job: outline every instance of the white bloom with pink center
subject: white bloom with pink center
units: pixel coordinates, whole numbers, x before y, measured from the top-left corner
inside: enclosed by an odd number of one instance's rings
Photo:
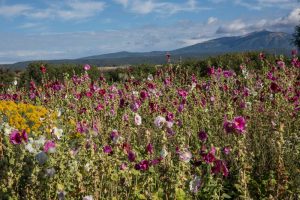
[[[135,122],[136,125],[139,126],[142,124],[142,119],[140,115],[136,113],[134,118]]]
[[[160,116],[159,116],[155,118],[154,123],[156,127],[161,128],[162,128],[165,123],[166,123],[166,119],[164,117]]]

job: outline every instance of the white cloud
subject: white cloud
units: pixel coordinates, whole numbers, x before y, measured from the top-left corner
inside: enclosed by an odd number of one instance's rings
[[[73,0],[69,0],[71,1],[66,1],[58,3],[56,2],[50,2],[50,6],[46,8],[34,8],[27,5],[18,4],[9,6],[0,6],[0,16],[8,17],[12,17],[22,15],[35,19],[59,19],[66,20],[81,19],[85,19],[96,15],[104,10],[106,6],[105,2],[99,1],[93,1]]]
[[[262,19],[257,21],[251,22],[245,22],[241,19],[233,21],[221,26],[217,29],[217,33],[220,34],[235,34],[248,33],[254,31],[265,29],[268,29],[276,31],[280,31],[291,32],[294,27],[300,23],[300,8],[295,8],[287,15],[286,16],[273,19]]]
[[[174,3],[166,1],[148,0],[114,0],[115,2],[120,4],[122,5],[131,12],[139,14],[148,14],[154,12],[167,15],[174,14],[180,12],[188,12],[193,11],[211,9],[207,7],[202,7],[198,6],[198,4],[196,0],[189,0],[184,3]]]
[[[19,28],[23,29],[34,28],[40,26],[40,25],[41,24],[37,23],[27,22],[29,23],[25,23],[19,26]]]
[[[0,6],[0,16],[9,17],[13,17],[22,15],[27,11],[31,10],[32,8],[30,6],[22,4],[17,4],[13,5],[4,5]]]
[[[208,25],[213,24],[218,21],[218,18],[214,17],[209,17],[207,21],[207,23]]]

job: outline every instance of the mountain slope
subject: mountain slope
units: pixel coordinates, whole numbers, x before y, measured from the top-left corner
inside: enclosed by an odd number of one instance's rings
[[[182,48],[170,51],[173,60],[178,60],[179,57],[186,58],[200,58],[218,54],[234,52],[251,51],[265,51],[280,54],[288,54],[293,47],[291,44],[292,35],[290,34],[279,32],[272,32],[264,30],[264,31],[253,32],[243,36],[222,37]],[[139,52],[129,52],[123,51],[121,52],[111,53],[109,54],[97,55],[75,59],[67,60],[50,60],[44,61],[50,63],[69,63],[82,64],[87,63],[100,66],[135,64],[149,63],[156,64],[160,64],[165,62],[165,51]],[[5,65],[14,68],[25,68],[31,61],[27,61],[25,62],[21,62],[10,65]]]

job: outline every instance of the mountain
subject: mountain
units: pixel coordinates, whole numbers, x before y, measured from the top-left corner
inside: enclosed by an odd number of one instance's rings
[[[233,52],[254,51],[264,51],[279,54],[288,54],[294,47],[291,45],[292,35],[287,33],[279,32],[272,32],[264,30],[262,31],[253,32],[242,36],[222,37],[182,48],[169,51],[173,60],[177,60],[180,58],[201,58],[214,55]],[[165,57],[166,51],[138,52],[129,52],[123,51],[114,53],[90,56],[76,59],[62,60],[45,60],[44,62],[52,63],[56,64],[67,63],[83,64],[88,63],[93,65],[104,66],[130,65],[146,63],[157,64],[165,63]],[[13,68],[25,68],[31,61],[27,61],[25,62],[21,62],[9,65],[4,65]]]

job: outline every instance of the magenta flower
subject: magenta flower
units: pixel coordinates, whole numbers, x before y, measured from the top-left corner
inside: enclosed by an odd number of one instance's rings
[[[201,130],[198,134],[199,139],[203,142],[207,140],[208,137],[206,132],[202,130],[202,132]]]
[[[107,145],[103,147],[103,152],[107,154],[111,154],[112,152],[112,147],[108,145]]]
[[[24,141],[27,142],[28,140],[28,136],[25,130],[21,131],[23,132],[21,133],[17,130],[13,130],[10,135],[10,142],[13,144],[21,144],[23,140]]]
[[[236,129],[238,133],[244,133],[245,131],[246,125],[246,121],[244,117],[240,116],[236,117],[234,119],[235,130]]]
[[[145,171],[149,169],[149,161],[148,160],[144,160],[140,162],[135,165],[135,168],[136,170]]]
[[[146,147],[146,151],[148,154],[152,154],[153,152],[153,146],[150,142]]]
[[[54,153],[55,151],[56,145],[54,141],[51,141],[49,140],[45,142],[44,147],[44,152],[46,153],[50,152],[48,153]]]
[[[128,158],[130,162],[134,162],[136,158],[136,156],[134,152],[133,151],[129,151],[128,154]]]
[[[226,156],[227,155],[229,154],[231,150],[229,146],[227,146],[223,148],[223,152]]]
[[[214,165],[211,170],[213,174],[216,174],[222,172],[223,176],[227,177],[229,173],[229,171],[227,167],[224,162],[225,161],[220,160],[216,160],[214,163]]]
[[[224,128],[226,133],[233,133],[235,130],[235,124],[232,122],[226,120],[223,125]]]
[[[10,135],[10,142],[13,144],[21,144],[22,142],[22,138],[19,131],[18,130],[14,130]]]
[[[85,66],[84,64],[84,70],[86,71],[90,70],[91,66],[90,68],[90,65],[86,64]]]

